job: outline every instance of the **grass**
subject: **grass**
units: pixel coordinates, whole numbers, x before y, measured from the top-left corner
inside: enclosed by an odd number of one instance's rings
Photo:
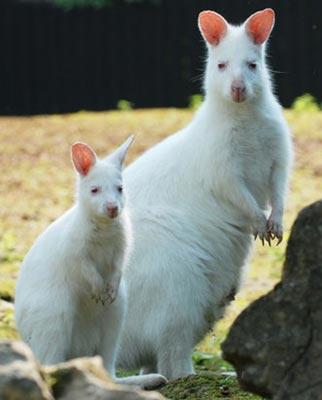
[[[0,300],[0,340],[1,338],[10,339],[16,339],[18,336],[15,328],[14,319],[14,309],[12,303],[7,302],[3,300]]]
[[[137,157],[146,149],[191,121],[192,112],[188,110],[165,109],[157,110],[116,111],[97,113],[80,112],[75,114],[22,118],[0,117],[0,142],[1,146],[0,161],[1,168],[0,183],[0,297],[7,300],[13,300],[15,282],[21,261],[36,237],[45,227],[70,206],[73,200],[74,173],[70,162],[69,145],[76,141],[88,142],[102,155],[114,148],[132,132],[136,133],[136,141],[130,152],[129,161]],[[293,132],[296,152],[295,169],[293,173],[285,217],[286,239],[291,225],[298,211],[306,205],[322,197],[322,112],[297,112],[289,110],[285,112]],[[232,370],[229,365],[220,360],[220,344],[233,320],[250,302],[270,290],[280,278],[286,240],[280,247],[264,248],[257,243],[242,290],[227,311],[225,318],[218,323],[213,333],[200,343],[194,356],[198,369],[218,372]],[[3,301],[0,306],[0,338],[16,337],[11,307]],[[216,391],[213,387],[208,390],[218,394],[208,398],[253,399],[257,398],[239,391],[235,379],[230,376],[227,382],[231,394],[227,395],[218,392],[223,384],[222,378],[214,379],[212,384],[220,388]],[[163,390],[169,397],[195,399],[189,380],[182,382],[187,397],[178,397],[174,384]],[[209,377],[200,377],[203,387],[209,384]],[[239,394],[234,394],[235,388]]]

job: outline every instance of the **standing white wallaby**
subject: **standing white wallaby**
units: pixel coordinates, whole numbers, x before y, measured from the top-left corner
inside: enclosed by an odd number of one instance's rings
[[[292,156],[290,136],[280,106],[272,93],[268,70],[265,64],[265,44],[274,25],[274,12],[269,8],[251,15],[242,26],[231,26],[223,17],[212,11],[203,11],[199,17],[199,27],[208,49],[208,57],[205,78],[205,100],[192,122],[185,128],[148,151],[126,169],[124,177],[133,209],[132,219],[136,243],[124,276],[128,286],[129,310],[122,336],[118,362],[125,367],[143,367],[143,371],[158,372],[170,379],[193,373],[191,354],[194,347],[212,327],[214,322],[222,316],[225,305],[232,299],[239,286],[242,267],[246,263],[252,244],[253,234],[270,243],[275,238],[282,240],[282,225],[283,205]]]
[[[31,248],[22,265],[17,284],[16,295],[16,319],[17,327],[24,341],[29,344],[38,359],[45,364],[58,363],[74,357],[84,356],[101,355],[106,369],[116,381],[150,388],[158,386],[167,380],[157,374],[119,379],[115,378],[115,359],[126,308],[126,288],[122,278],[122,269],[127,260],[131,244],[131,227],[129,215],[124,203],[124,197],[122,183],[122,169],[124,158],[134,137],[130,137],[125,143],[104,160],[99,160],[93,150],[85,144],[77,143],[72,146],[72,160],[78,175],[76,204],[46,229]]]

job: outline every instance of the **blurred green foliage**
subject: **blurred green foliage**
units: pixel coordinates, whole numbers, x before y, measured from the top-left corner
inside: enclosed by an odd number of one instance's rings
[[[319,111],[320,108],[318,103],[316,99],[311,94],[307,93],[306,93],[301,96],[295,99],[295,100],[292,105],[292,110],[299,112],[305,111],[306,112],[314,112]]]
[[[199,94],[193,94],[195,95],[191,95],[188,100],[188,105],[189,109],[194,110],[198,109],[200,106],[203,100],[203,95]]]
[[[292,104],[291,109],[296,112],[314,112],[319,111],[322,107],[322,103],[320,107],[315,97],[308,93],[306,93],[301,96],[297,97]],[[189,97],[188,102],[188,108],[192,110],[195,110],[199,108],[203,100],[203,95],[199,94],[194,94]]]
[[[117,109],[120,111],[128,111],[132,110],[134,105],[129,101],[124,99],[120,99],[117,103]]]
[[[53,3],[67,10],[80,7],[93,7],[97,8],[116,5],[121,4],[131,4],[148,3],[156,5],[160,4],[161,0],[49,0]]]

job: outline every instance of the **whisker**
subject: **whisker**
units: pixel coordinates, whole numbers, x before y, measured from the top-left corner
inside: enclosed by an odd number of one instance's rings
[[[200,81],[204,79],[204,74],[205,76],[204,72],[202,73],[201,73],[190,78],[191,83],[192,82],[195,82]]]
[[[289,74],[289,72],[285,71],[281,71],[270,69],[268,70],[271,72],[277,74]]]

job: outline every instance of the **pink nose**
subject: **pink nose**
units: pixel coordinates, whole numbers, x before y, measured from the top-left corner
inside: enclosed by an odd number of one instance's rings
[[[239,103],[244,101],[246,98],[246,89],[245,85],[243,81],[235,80],[237,81],[233,81],[231,88],[231,94],[232,98],[234,101]]]
[[[118,213],[118,207],[114,205],[108,205],[107,208],[107,213],[110,218],[113,218],[117,217]]]

